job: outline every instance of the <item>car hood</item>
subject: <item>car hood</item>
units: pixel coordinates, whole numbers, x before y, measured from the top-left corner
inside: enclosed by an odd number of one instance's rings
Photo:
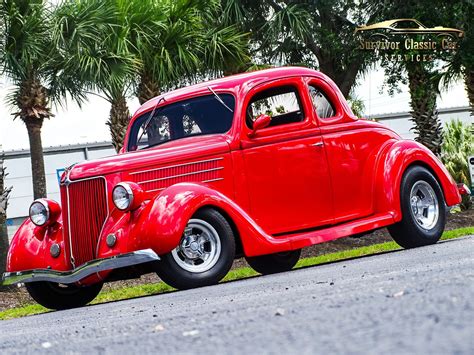
[[[102,176],[113,173],[118,173],[159,166],[166,164],[179,162],[197,158],[205,157],[209,155],[225,153],[231,151],[225,135],[209,135],[205,136],[190,137],[174,141],[168,142],[158,146],[144,150],[129,152],[117,155],[94,160],[86,161],[77,164],[72,167],[69,173],[69,178],[71,181],[98,176]]]

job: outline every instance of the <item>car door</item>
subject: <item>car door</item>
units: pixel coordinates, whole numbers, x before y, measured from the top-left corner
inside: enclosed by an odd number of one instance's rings
[[[244,101],[241,144],[251,215],[266,232],[272,234],[286,233],[328,224],[333,221],[331,186],[327,161],[321,136],[311,109],[311,103],[308,95],[301,95],[306,89],[303,79],[289,78],[270,82],[251,90]],[[270,125],[252,134],[253,122],[262,112],[272,116]]]
[[[324,142],[327,155],[333,190],[335,224],[350,220],[367,216],[373,213],[373,191],[375,160],[382,144],[390,138],[385,130],[378,130],[357,125],[357,119],[348,114],[347,109],[341,103],[344,98],[326,82],[319,78],[309,78],[307,82],[308,88]]]

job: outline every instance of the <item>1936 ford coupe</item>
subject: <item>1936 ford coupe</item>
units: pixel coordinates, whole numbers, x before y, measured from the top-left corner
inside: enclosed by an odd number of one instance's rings
[[[134,277],[154,271],[168,284],[179,289],[216,284],[226,275],[236,257],[244,256],[254,269],[263,274],[290,270],[298,260],[301,248],[350,235],[361,234],[386,226],[397,243],[406,248],[437,243],[444,229],[447,207],[460,203],[460,193],[468,191],[465,186],[457,185],[437,158],[428,149],[413,141],[403,140],[394,132],[381,124],[355,117],[335,84],[325,75],[309,69],[287,67],[242,74],[203,83],[167,93],[144,104],[131,118],[123,148],[117,156],[79,163],[66,169],[61,181],[61,204],[49,199],[36,200],[31,205],[29,215],[13,238],[3,279],[4,284],[24,283],[31,296],[46,308],[61,309],[84,305],[96,297],[104,282]]]

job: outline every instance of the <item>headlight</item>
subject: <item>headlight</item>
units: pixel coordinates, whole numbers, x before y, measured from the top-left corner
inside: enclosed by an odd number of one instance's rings
[[[29,211],[29,215],[31,220],[34,224],[38,226],[42,226],[44,225],[48,222],[50,215],[48,204],[44,202],[46,201],[40,199],[33,202],[30,207]]]
[[[58,203],[52,200],[46,199],[36,199],[31,205],[29,211],[29,215],[31,220],[35,225],[39,226],[43,226],[51,224],[57,220],[59,216],[61,211],[60,207]]]
[[[113,201],[118,210],[124,211],[128,211],[133,210],[139,207],[143,201],[143,191],[139,185],[135,183],[129,182],[123,182],[116,185],[113,190],[112,195]]]

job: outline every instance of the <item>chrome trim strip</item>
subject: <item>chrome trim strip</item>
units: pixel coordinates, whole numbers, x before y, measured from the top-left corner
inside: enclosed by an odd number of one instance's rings
[[[213,179],[201,181],[201,183],[207,183],[217,181],[224,180],[224,178],[215,178],[217,179]],[[156,189],[148,190],[144,190],[147,192],[151,192],[160,191],[164,190],[170,186],[168,186],[166,187]]]
[[[70,219],[71,211],[70,206],[69,187],[69,182],[66,186],[66,191],[67,205],[68,211],[67,209],[68,217],[68,236],[70,253],[69,258],[73,268],[75,268],[75,263],[72,250],[71,230],[71,224]]]
[[[211,179],[202,181],[202,183],[207,183],[217,181],[224,180],[224,178],[214,178],[216,179]]]
[[[72,250],[71,230],[70,215],[71,215],[69,191],[69,186],[74,183],[97,179],[103,179],[105,186],[105,195],[107,210],[106,212],[107,216],[104,221],[100,230],[100,234],[97,237],[99,238],[104,228],[110,214],[109,202],[108,197],[108,190],[107,181],[104,176],[98,176],[76,180],[70,181],[66,186],[66,192],[68,212],[68,235],[70,250],[70,260],[74,269],[76,267]],[[98,249],[97,247],[96,254],[97,254]]]
[[[211,159],[198,161],[168,166],[157,168],[145,170],[134,172],[129,173],[129,175],[134,175],[147,172],[156,171],[172,168],[196,164],[209,162],[222,160],[225,158],[221,157],[218,157],[220,158],[215,158]]]
[[[77,282],[97,272],[108,270],[140,264],[148,262],[160,260],[159,256],[151,249],[146,249],[124,254],[121,254],[107,258],[93,260],[72,271],[63,272],[47,269],[41,269],[29,270],[18,272],[7,272],[2,275],[2,285],[10,285],[19,283],[23,283],[45,281],[55,282],[65,284],[69,284]]]
[[[193,172],[192,172],[175,175],[170,176],[166,177],[148,180],[138,182],[136,183],[141,184],[153,182],[166,180],[175,178],[193,175],[209,172],[216,171],[224,169],[224,167],[218,167],[216,168],[207,169]]]
[[[165,190],[167,187],[163,187],[163,188],[154,189],[150,190],[144,190],[147,192],[152,192]]]

